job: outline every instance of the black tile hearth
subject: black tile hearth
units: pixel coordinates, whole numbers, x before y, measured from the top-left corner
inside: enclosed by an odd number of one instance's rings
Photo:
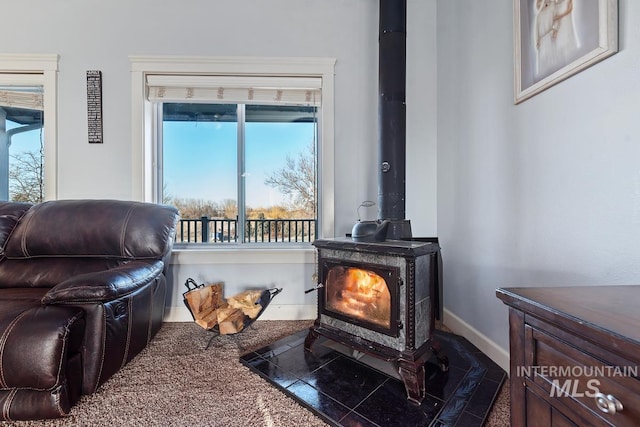
[[[442,372],[438,367],[435,359],[428,361],[425,367],[427,382],[427,396],[419,407],[407,401],[404,385],[391,365],[358,353],[350,354],[350,350],[321,337],[314,346],[312,352],[305,351],[303,344],[308,331],[301,331],[241,357],[241,362],[332,425],[347,427],[413,427],[432,426],[467,427],[482,426],[506,376],[504,371],[463,337],[437,330],[434,336],[440,341],[443,351],[449,356],[450,366],[448,372]]]

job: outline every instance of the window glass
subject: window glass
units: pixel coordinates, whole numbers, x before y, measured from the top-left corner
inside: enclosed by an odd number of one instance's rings
[[[162,177],[162,201],[176,206],[180,210],[181,218],[175,243],[221,243],[310,242],[315,239],[317,222],[316,195],[316,150],[317,144],[316,107],[299,107],[232,104],[162,103],[162,135],[159,173]]]
[[[245,141],[245,202],[247,230],[246,234],[249,241],[313,241],[315,234],[316,204],[316,140],[315,107],[262,106],[246,105]]]
[[[162,173],[163,178],[162,201],[178,207],[182,218],[178,228],[177,242],[228,242],[237,240],[236,230],[237,212],[237,105],[179,104],[163,104]]]
[[[42,103],[43,86],[10,86],[0,86],[0,200],[5,200],[36,203],[43,201],[45,193],[44,184],[44,123]]]

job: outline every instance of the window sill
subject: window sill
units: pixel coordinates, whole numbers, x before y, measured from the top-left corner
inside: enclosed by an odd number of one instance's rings
[[[316,263],[316,249],[309,244],[289,245],[275,244],[271,245],[231,244],[222,244],[217,246],[205,245],[174,246],[170,263],[171,265],[188,264],[297,264]]]

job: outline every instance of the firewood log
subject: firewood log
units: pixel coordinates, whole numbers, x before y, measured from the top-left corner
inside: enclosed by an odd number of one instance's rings
[[[209,329],[215,325],[217,321],[217,317],[215,311],[219,308],[226,307],[223,297],[222,283],[218,283],[198,288],[189,292],[184,295],[195,321],[205,329]]]
[[[226,300],[230,307],[232,307],[241,309],[245,315],[249,316],[251,319],[255,319],[262,308],[260,304],[256,304],[261,296],[262,291],[258,290],[249,290],[251,291],[246,291],[231,297]]]
[[[239,332],[243,329],[244,325],[244,318],[245,316],[241,309],[235,308],[224,308],[216,310],[219,329],[221,335],[229,334],[233,334]]]
[[[216,326],[218,322],[217,319],[217,311],[219,310],[213,310],[208,314],[201,318],[200,318],[195,319],[195,322],[203,328],[208,330],[211,329]]]

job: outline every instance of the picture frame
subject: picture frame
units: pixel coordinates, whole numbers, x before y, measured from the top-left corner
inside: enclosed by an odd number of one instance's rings
[[[579,72],[612,55],[618,51],[618,0],[514,0],[514,20],[515,104],[522,102]]]

